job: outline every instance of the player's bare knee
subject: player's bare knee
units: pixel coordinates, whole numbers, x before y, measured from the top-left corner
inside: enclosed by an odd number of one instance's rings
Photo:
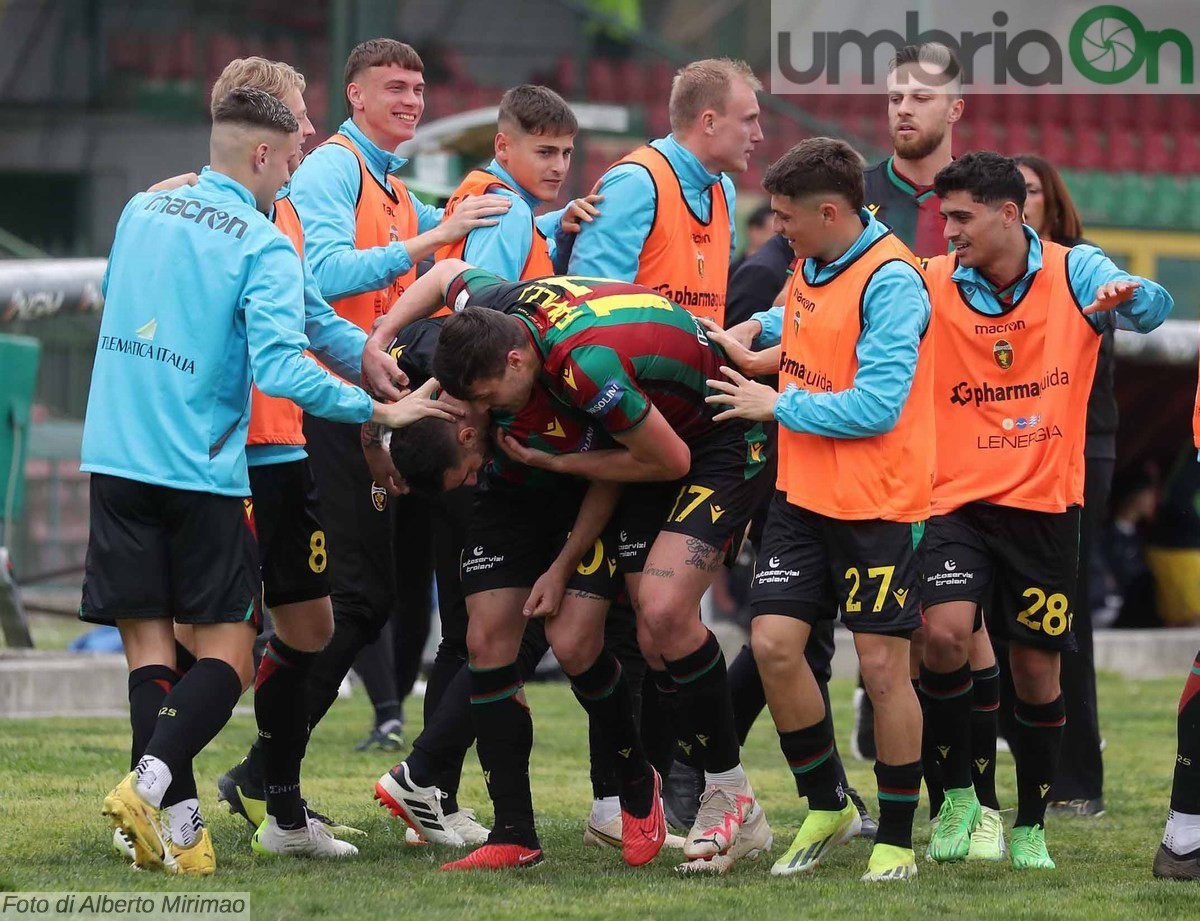
[[[695,615],[686,605],[681,607],[677,600],[667,593],[657,594],[643,592],[639,605],[640,622],[644,623],[654,643],[659,646],[668,645],[672,634],[679,629],[681,625],[694,619]]]
[[[579,675],[591,668],[600,656],[603,649],[603,634],[590,631],[572,630],[574,631],[558,631],[553,635],[548,636],[555,656],[565,673],[569,675]]]
[[[1060,662],[1059,653],[1014,643],[1010,647],[1010,662],[1015,694],[1019,699],[1030,704],[1041,704],[1050,703],[1060,695]]]
[[[803,651],[768,618],[759,617],[752,620],[751,633],[751,647],[755,661],[761,670],[773,671],[798,667],[804,662]]]
[[[282,641],[290,647],[304,653],[316,653],[322,651],[332,638],[334,627],[332,612],[328,598],[317,601],[279,607],[273,611],[276,633]]]
[[[964,633],[953,620],[946,618],[928,618],[924,627],[925,637],[924,664],[931,669],[938,672],[949,672],[958,668],[967,660],[970,632]]]

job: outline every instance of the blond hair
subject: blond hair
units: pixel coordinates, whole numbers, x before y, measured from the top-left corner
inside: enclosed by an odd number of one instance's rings
[[[283,62],[270,61],[258,56],[235,59],[228,63],[212,87],[210,113],[215,114],[218,103],[234,89],[240,87],[247,87],[263,91],[282,101],[285,96],[293,90],[303,93],[306,87],[305,77],[291,66]]]
[[[739,78],[757,92],[762,89],[762,85],[746,62],[727,58],[715,58],[693,62],[680,69],[674,76],[669,101],[670,126],[673,132],[678,132],[692,126],[705,110],[711,109],[723,115],[731,84]]]

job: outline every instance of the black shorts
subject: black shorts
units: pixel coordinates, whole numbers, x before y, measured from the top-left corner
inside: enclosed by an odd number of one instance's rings
[[[245,621],[261,628],[261,586],[252,499],[176,489],[103,474],[90,475],[90,521],[80,619],[91,623],[110,624],[122,619],[169,618],[180,624],[213,624]]]
[[[575,519],[585,484],[558,492],[501,484],[490,484],[477,490],[462,555],[461,576],[464,595],[505,588],[531,588],[539,577],[545,573],[561,550]],[[618,596],[621,581],[616,574],[615,541],[607,529],[583,559],[567,584],[569,589],[591,593],[613,601]]]
[[[748,523],[773,484],[763,473],[773,450],[770,434],[762,423],[721,422],[712,436],[703,443],[691,447],[691,469],[683,479],[666,483],[633,483],[626,486],[614,517],[618,534],[618,565],[621,573],[639,573],[659,532],[680,533],[725,551],[727,563],[736,557]]]
[[[945,602],[970,601],[988,609],[989,621],[1005,627],[1009,641],[1058,651],[1076,648],[1072,631],[1078,554],[1080,511],[1077,506],[1060,513],[1047,513],[977,502],[930,519],[921,554],[922,603],[925,608]]]
[[[750,604],[754,615],[788,615],[812,624],[822,619],[834,619],[841,607],[843,625],[855,632],[907,637],[922,624],[919,594],[919,573],[916,546],[921,540],[922,524],[874,520],[838,520],[789,504],[784,493],[778,491],[772,501],[751,589]]]
[[[324,420],[306,414],[304,423],[309,465],[321,503],[321,517],[329,558],[327,572],[336,632],[339,624],[355,624],[343,634],[360,636],[364,645],[375,640],[391,616],[397,599],[393,547],[395,505],[384,488],[374,483],[362,451],[359,425]]]
[[[263,588],[263,600],[268,608],[323,598],[330,594],[327,572],[328,558],[325,533],[321,525],[316,487],[306,459],[295,462],[250,466],[249,473],[257,529]]]

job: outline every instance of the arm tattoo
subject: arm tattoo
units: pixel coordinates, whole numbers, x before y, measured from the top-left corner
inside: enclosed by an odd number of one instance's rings
[[[669,568],[663,568],[647,567],[644,571],[644,575],[670,579],[674,577],[674,570]]]
[[[361,428],[361,442],[364,447],[382,445],[384,428],[381,424],[367,422],[363,424]]]
[[[687,538],[687,548],[691,555],[684,563],[708,573],[715,573],[721,565],[722,551],[703,540],[696,538]]]

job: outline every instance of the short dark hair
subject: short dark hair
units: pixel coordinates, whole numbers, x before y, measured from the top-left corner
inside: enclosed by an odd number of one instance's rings
[[[578,120],[566,101],[556,91],[544,86],[524,84],[512,88],[505,92],[499,104],[498,123],[500,130],[505,130],[505,126],[515,126],[528,135],[565,135],[578,133]]]
[[[769,203],[765,203],[755,208],[748,217],[747,222],[747,227],[757,227],[770,226],[773,218],[773,211]]]
[[[411,491],[426,495],[435,495],[445,490],[445,473],[459,463],[463,456],[463,449],[457,441],[457,424],[443,419],[427,417],[405,427],[392,431],[390,445],[390,454],[396,469]]]
[[[500,311],[478,306],[470,306],[446,319],[442,327],[432,363],[433,374],[446,392],[460,399],[469,399],[469,390],[476,381],[501,377],[505,371],[507,356],[510,351],[521,347],[525,338],[517,320]]]
[[[1081,219],[1063,177],[1050,163],[1041,157],[1029,153],[1013,157],[1019,167],[1025,166],[1036,174],[1041,182],[1044,201],[1044,229],[1036,228],[1054,242],[1064,245],[1075,245],[1083,235]]]
[[[863,169],[864,160],[856,150],[843,140],[824,137],[805,139],[795,146],[767,169],[762,183],[765,190],[772,195],[780,195],[795,199],[815,194],[837,194],[845,198],[853,208],[860,209],[864,206],[865,196]]]
[[[960,63],[953,50],[944,44],[937,42],[929,42],[917,44],[910,44],[901,48],[889,64],[889,74],[904,65],[911,64],[927,65],[929,69],[942,74],[949,89],[957,96],[962,96],[962,76]]]
[[[1015,160],[993,151],[982,151],[969,153],[953,161],[936,174],[934,182],[935,193],[940,199],[953,192],[964,191],[970,193],[974,201],[991,205],[1012,201],[1019,209],[1023,209],[1026,197],[1026,184]]]
[[[291,135],[299,130],[299,125],[294,115],[282,102],[268,92],[248,87],[235,87],[212,106],[213,125],[240,125],[271,130]]]
[[[363,71],[371,67],[397,65],[403,69],[424,73],[424,65],[417,51],[411,45],[392,39],[378,38],[362,42],[353,48],[348,56],[344,73],[344,91],[352,83],[356,81]]]

